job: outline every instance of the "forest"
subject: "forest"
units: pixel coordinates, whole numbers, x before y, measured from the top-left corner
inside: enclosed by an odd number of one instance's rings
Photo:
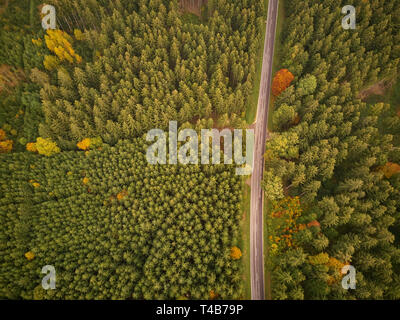
[[[248,98],[253,89],[255,74],[255,55],[263,41],[260,30],[265,9],[260,1],[208,1],[199,12],[186,12],[186,4],[175,1],[152,0],[86,1],[54,0],[45,2],[56,7],[57,29],[43,31],[41,25],[43,3],[36,1],[9,0],[2,3],[0,14],[0,113],[0,298],[15,299],[243,299],[243,266],[241,256],[242,180],[230,165],[153,166],[147,163],[145,133],[152,128],[166,129],[170,120],[178,121],[179,127],[242,127]],[[43,290],[41,268],[46,265],[55,265],[58,290]]]
[[[95,149],[85,152],[62,152],[49,157],[36,155],[32,153],[14,153],[4,155],[0,167],[1,184],[0,221],[1,225],[0,236],[2,245],[0,259],[0,297],[12,299],[201,299],[208,299],[216,295],[237,300],[242,294],[240,253],[238,249],[241,191],[240,178],[235,175],[233,166],[217,165],[202,166],[148,165],[145,156],[146,144],[141,138],[131,141],[121,141],[114,146],[103,144]],[[57,290],[43,290],[41,283],[41,268],[46,265],[54,265],[57,272]]]
[[[327,0],[322,2],[308,1],[285,1],[285,14],[279,56],[281,65],[273,80],[274,110],[272,117],[273,137],[267,142],[264,187],[269,204],[266,216],[268,231],[266,237],[269,255],[267,268],[271,275],[272,299],[400,299],[400,293],[400,147],[400,107],[398,82],[400,54],[400,2],[391,0],[352,1],[357,10],[357,26],[355,30],[344,31],[341,25],[342,17],[340,9],[348,2]],[[344,290],[341,284],[341,268],[350,264],[356,268],[356,290]],[[394,98],[384,99],[380,96],[370,97],[365,96],[378,83],[386,83],[386,95]]]
[[[1,0],[0,9],[0,299],[245,299],[243,230],[244,180],[237,176],[233,165],[150,165],[146,160],[146,132],[154,128],[167,129],[169,121],[177,121],[180,128],[248,128],[245,118],[256,86],[258,52],[262,49],[266,12],[265,1],[251,0],[181,0],[50,0],[45,2],[57,8],[57,29],[43,30],[41,24],[43,3],[38,0]],[[275,57],[280,64],[272,83],[272,102],[263,181],[266,203],[264,233],[267,287],[272,299],[400,299],[400,2],[396,0],[352,0],[357,12],[357,29],[343,31],[341,7],[350,3],[343,1],[282,0],[284,17]],[[357,273],[357,290],[346,290],[341,286],[342,266],[353,265]],[[44,265],[54,265],[57,272],[57,290],[43,290],[41,283]]]

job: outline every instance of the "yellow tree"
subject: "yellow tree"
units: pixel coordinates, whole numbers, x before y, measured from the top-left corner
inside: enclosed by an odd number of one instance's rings
[[[75,63],[73,62],[81,63],[82,59],[74,50],[72,47],[73,38],[61,30],[55,30],[47,29],[47,33],[45,36],[45,41],[46,45],[50,51],[56,54],[56,56],[45,56],[44,63],[46,69],[51,70],[57,66],[59,62],[66,61],[70,63]]]
[[[60,149],[55,142],[54,143],[51,139],[47,139],[39,137],[38,137],[36,142],[35,145],[38,153],[46,156],[50,156],[56,153],[60,153]]]
[[[232,259],[236,260],[240,259],[242,255],[241,250],[237,247],[235,246],[231,248],[231,252],[230,255]]]

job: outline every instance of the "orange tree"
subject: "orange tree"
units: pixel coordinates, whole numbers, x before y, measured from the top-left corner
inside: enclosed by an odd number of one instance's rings
[[[302,211],[299,197],[287,197],[272,204],[273,208],[267,221],[268,226],[269,242],[272,254],[276,253],[278,249],[282,251],[284,247],[292,247],[294,244],[292,237],[296,233],[306,227],[298,224],[297,220],[300,216]]]
[[[275,97],[276,96],[280,95],[285,89],[289,87],[290,83],[294,80],[294,75],[287,69],[280,69],[275,75],[272,82],[272,93]]]

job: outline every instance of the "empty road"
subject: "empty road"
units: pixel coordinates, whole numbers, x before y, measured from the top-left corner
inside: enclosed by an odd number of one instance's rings
[[[267,126],[269,102],[270,98],[275,37],[278,12],[278,0],[269,0],[263,58],[257,113],[255,133],[255,140],[253,170],[251,178],[250,231],[250,248],[251,282],[251,296],[252,300],[261,300],[265,299],[264,283],[264,266],[263,243],[263,199],[264,195],[261,185],[264,169],[264,157],[266,140],[268,136]]]

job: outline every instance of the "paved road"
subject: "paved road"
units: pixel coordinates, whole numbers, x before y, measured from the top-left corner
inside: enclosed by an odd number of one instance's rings
[[[251,290],[251,296],[252,300],[261,300],[265,299],[264,284],[264,266],[263,243],[263,192],[261,185],[264,169],[264,161],[265,143],[268,136],[267,123],[269,102],[270,98],[275,35],[279,0],[269,0],[268,15],[266,26],[266,34],[265,38],[262,69],[256,122],[253,170],[251,181],[250,238]]]

